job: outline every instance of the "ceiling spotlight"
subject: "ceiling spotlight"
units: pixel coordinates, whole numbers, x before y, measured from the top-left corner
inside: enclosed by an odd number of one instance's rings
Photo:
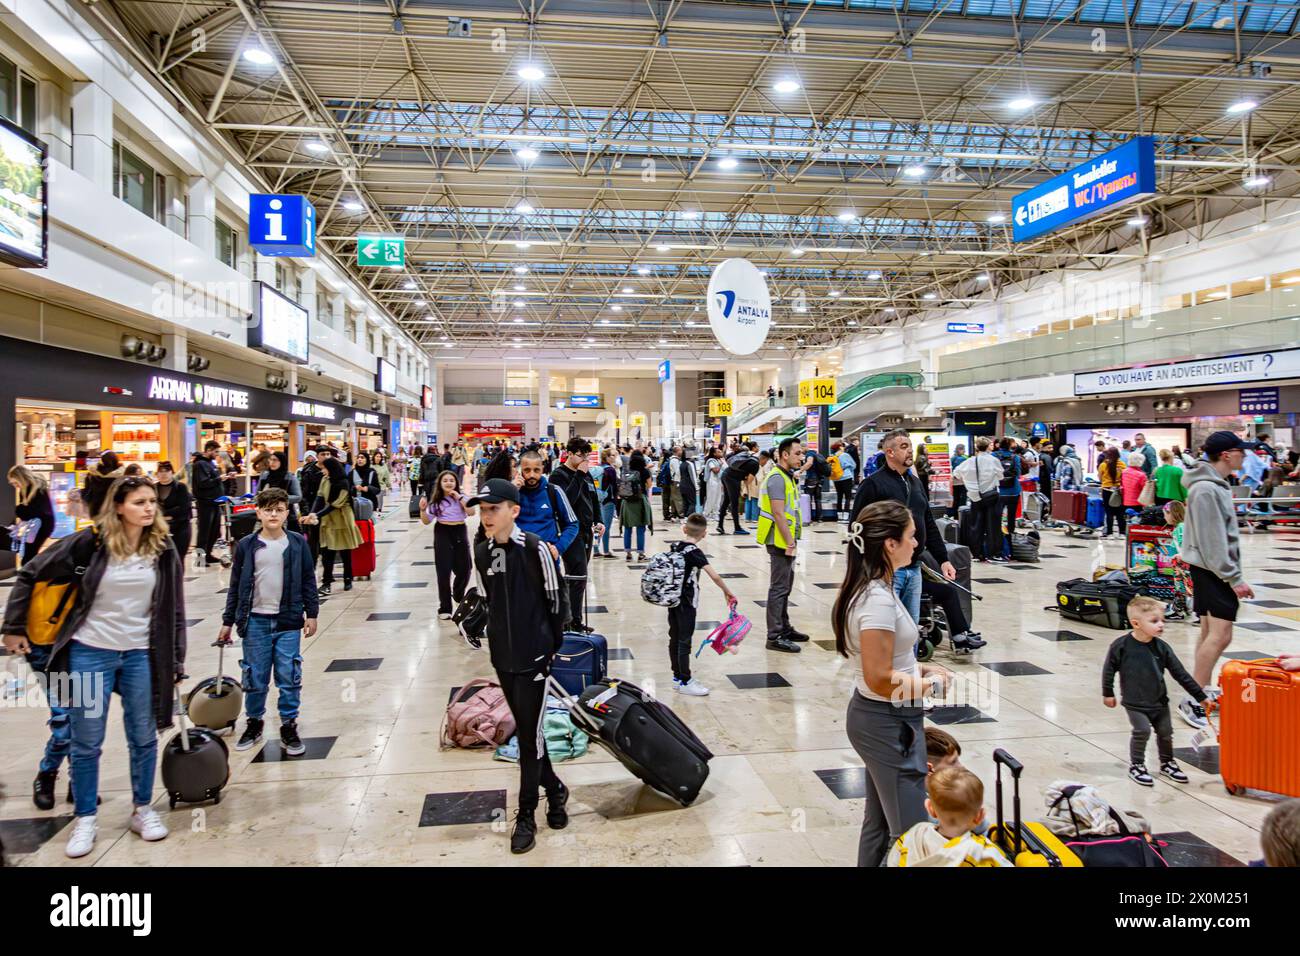
[[[635,290],[630,286],[623,286],[622,289],[622,293],[627,294],[633,294]]]
[[[1255,109],[1258,105],[1256,101],[1247,98],[1235,102],[1231,104],[1226,108],[1226,112],[1232,115],[1236,115],[1249,112]]]
[[[1007,104],[1007,108],[1016,111],[1021,111],[1029,109],[1037,105],[1037,101],[1031,97],[1025,96],[1011,100]]]
[[[518,275],[523,275],[529,272],[528,266],[515,266],[513,272]]]
[[[342,203],[342,206],[345,211],[355,213],[365,210],[363,204],[355,200],[349,200]]]
[[[656,250],[661,253],[670,251],[672,247],[666,244],[661,244],[656,246]]]
[[[517,69],[517,76],[525,82],[533,83],[542,81],[546,76],[544,70],[535,64],[526,64]]]
[[[884,313],[892,314],[896,312],[896,309],[893,307],[885,307],[883,310]]]
[[[837,297],[841,294],[839,290],[831,289],[833,290],[828,290],[827,295],[830,297]]]
[[[1243,185],[1247,188],[1261,188],[1267,186],[1271,181],[1271,177],[1264,175],[1253,175],[1243,181]]]
[[[919,178],[925,176],[925,170],[924,166],[912,164],[905,167],[902,171],[904,176],[911,178]]]
[[[538,151],[530,147],[524,147],[515,151],[516,158],[522,162],[530,162],[537,159],[539,155]]]
[[[850,222],[856,218],[856,212],[850,209],[842,210],[837,216],[837,219],[842,222]]]
[[[600,325],[605,326],[609,325],[610,324],[610,320],[606,319],[601,319],[599,323]]]
[[[691,220],[698,218],[699,212],[693,209],[686,209],[681,212],[682,217],[686,219]]]
[[[310,152],[319,155],[329,152],[329,147],[324,143],[317,140],[310,140],[303,143],[303,148]]]
[[[423,307],[427,304],[426,300],[422,299],[416,299],[413,304],[418,307]]]
[[[651,270],[647,267],[641,267],[636,270],[638,274],[644,276],[649,275]]]
[[[622,306],[617,304],[611,305],[611,310],[617,312],[622,312]]]
[[[719,159],[717,164],[720,169],[727,170],[734,170],[738,165],[738,161],[736,158],[729,156],[724,156]]]
[[[513,291],[522,292],[526,290],[526,286],[522,284],[517,284],[513,286]]]
[[[1004,222],[1006,218],[1005,214],[995,213],[987,217],[986,222],[992,224],[996,224]]]
[[[269,65],[275,62],[274,56],[260,46],[250,46],[243,51],[243,57],[251,63],[261,66]]]
[[[791,249],[790,252],[791,255],[797,257],[803,255],[805,250],[803,248],[796,246]]]
[[[847,323],[848,326],[855,326],[859,323],[855,320],[849,320]]]
[[[416,287],[416,282],[409,280],[404,283],[404,289],[409,290],[414,290]]]
[[[531,243],[527,241],[521,241],[523,240],[514,242],[515,249],[525,250],[531,247]]]
[[[1127,220],[1126,225],[1133,227],[1140,227],[1145,225],[1149,220],[1143,216],[1139,216],[1131,219]]]
[[[783,94],[790,94],[796,92],[801,89],[801,85],[798,80],[791,78],[783,78],[774,83],[772,88],[776,93]]]
[[[525,199],[520,201],[515,208],[515,212],[522,215],[530,215],[536,212],[535,207]]]
[[[881,277],[881,273],[874,271],[868,274],[868,280],[879,280]]]
[[[516,299],[518,300],[514,300],[513,305],[516,308],[521,308],[525,307],[525,302],[522,300]]]
[[[977,282],[988,282],[990,279],[989,274],[982,273],[974,277]]]
[[[658,341],[660,345],[664,345],[667,344],[667,340],[662,338],[658,340]]]
[[[937,294],[933,292],[928,292],[923,295],[923,299],[928,300],[933,300],[937,299]]]
[[[512,337],[512,341],[516,342],[520,342],[522,338],[518,337]]]

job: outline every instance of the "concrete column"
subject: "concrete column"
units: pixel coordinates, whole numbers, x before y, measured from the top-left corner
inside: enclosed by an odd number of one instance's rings
[[[216,231],[216,193],[211,181],[204,177],[193,177],[187,181],[189,204],[189,241],[212,257],[217,256]]]
[[[164,225],[177,235],[186,238],[188,228],[186,202],[188,189],[186,181],[177,176],[167,175],[164,178]]]
[[[112,194],[113,146],[113,100],[103,87],[91,82],[74,82],[73,90],[73,169],[88,179],[105,192]]]
[[[290,364],[288,368],[286,376],[289,382],[286,390],[289,395],[296,398],[298,394],[297,387],[299,383],[299,371],[300,367],[296,364]]]
[[[315,269],[307,268],[301,273],[301,299],[300,304],[306,308],[310,321],[318,320],[317,309],[317,275]]]
[[[346,303],[342,295],[334,294],[329,297],[329,307],[330,313],[328,319],[323,319],[332,328],[343,333],[346,328]]]
[[[677,368],[672,368],[668,379],[662,383],[661,389],[662,393],[661,432],[657,439],[662,444],[666,444],[677,438],[681,427],[677,409],[676,385],[677,381]]]
[[[538,380],[537,400],[538,422],[536,437],[540,438],[546,436],[548,427],[548,420],[551,416],[550,377],[550,370],[545,368],[537,370]]]
[[[37,107],[36,130],[37,137],[47,143],[50,153],[50,158],[71,167],[73,158],[72,139],[72,131],[67,119],[67,112],[64,94],[60,88],[52,82],[40,80],[37,87]]]
[[[278,288],[276,282],[276,268],[277,262],[275,257],[269,257],[253,252],[254,280],[263,282],[273,288]]]
[[[184,373],[188,371],[187,365],[188,359],[188,338],[187,331],[183,328],[170,332],[162,332],[162,346],[167,349],[167,354],[162,363],[162,367],[177,372]]]

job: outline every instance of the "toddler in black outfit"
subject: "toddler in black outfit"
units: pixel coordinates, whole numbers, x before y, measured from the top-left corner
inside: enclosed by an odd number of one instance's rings
[[[710,691],[691,675],[690,663],[699,595],[699,575],[702,568],[721,589],[730,606],[737,601],[699,546],[708,533],[708,520],[698,514],[692,514],[683,521],[683,530],[686,540],[672,544],[669,550],[682,554],[686,568],[679,605],[668,608],[670,662],[672,667],[674,688],[677,692],[692,696],[706,696]]]
[[[1148,596],[1137,596],[1129,602],[1127,613],[1133,629],[1113,642],[1108,651],[1102,674],[1102,689],[1105,706],[1115,707],[1114,678],[1119,674],[1123,704],[1132,726],[1129,777],[1140,785],[1153,786],[1154,780],[1145,767],[1145,752],[1152,730],[1156,735],[1161,774],[1177,783],[1186,783],[1189,779],[1174,760],[1172,726],[1164,674],[1166,670],[1202,705],[1207,697],[1199,683],[1187,672],[1170,646],[1160,638],[1164,628],[1164,611],[1162,603]]]

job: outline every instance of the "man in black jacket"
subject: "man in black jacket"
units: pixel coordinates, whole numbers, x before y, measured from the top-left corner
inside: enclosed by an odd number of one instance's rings
[[[742,484],[747,478],[758,474],[759,466],[756,452],[744,448],[730,458],[720,475],[724,496],[718,514],[718,524],[715,530],[716,534],[728,534],[724,526],[727,513],[730,509],[733,521],[733,534],[750,534],[740,523],[740,505]]]
[[[434,485],[440,472],[446,469],[443,456],[438,453],[436,446],[431,445],[421,459],[420,470],[420,479],[421,495],[426,498],[431,498]]]
[[[571,619],[566,625],[566,630],[590,633],[594,630],[583,621],[584,596],[591,553],[595,537],[603,533],[604,527],[600,522],[600,510],[599,498],[588,470],[591,445],[585,438],[573,437],[567,444],[563,463],[552,471],[548,482],[564,493],[576,515],[579,532],[563,555],[564,574],[567,578]]]
[[[931,513],[927,496],[919,480],[908,471],[913,463],[913,454],[909,435],[904,429],[896,429],[886,434],[880,443],[885,459],[884,466],[860,484],[854,499],[851,522],[855,522],[864,507],[878,500],[896,500],[906,505],[913,515],[917,545],[912,565],[894,571],[894,590],[915,621],[919,620],[921,589],[921,553],[928,550],[948,580],[956,580],[956,569],[948,559],[946,546]]]
[[[219,559],[211,553],[218,537],[220,525],[217,498],[223,496],[225,492],[220,471],[214,461],[222,448],[218,442],[211,440],[205,444],[203,454],[195,458],[191,466],[192,488],[197,514],[197,546],[204,556],[206,566],[218,563]],[[219,562],[229,567],[229,559],[223,558]]]
[[[490,479],[482,491],[465,504],[478,507],[485,538],[474,547],[476,584],[486,600],[488,645],[493,666],[517,726],[521,782],[515,826],[511,836],[511,853],[524,853],[534,848],[539,785],[547,792],[547,826],[558,831],[568,825],[566,806],[569,793],[551,766],[541,731],[547,679],[553,657],[563,641],[563,624],[568,618],[566,594],[547,545],[534,534],[522,531],[514,524],[520,509],[519,491],[508,479]]]

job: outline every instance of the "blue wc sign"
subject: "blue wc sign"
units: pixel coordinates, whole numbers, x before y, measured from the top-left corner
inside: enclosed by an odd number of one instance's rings
[[[250,194],[249,219],[249,245],[262,255],[285,257],[314,257],[316,220],[314,208],[304,195]]]

